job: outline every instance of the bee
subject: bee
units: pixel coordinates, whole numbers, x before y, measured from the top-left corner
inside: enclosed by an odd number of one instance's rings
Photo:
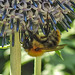
[[[59,44],[61,40],[61,35],[59,30],[57,29],[56,31],[54,30],[51,31],[48,36],[44,36],[46,35],[42,36],[41,36],[37,34],[33,34],[30,30],[29,32],[30,40],[28,36],[25,36],[23,43],[23,47],[25,50],[29,55],[34,57],[41,56],[46,52],[57,51],[55,50],[63,49],[65,45],[66,44],[60,45]]]

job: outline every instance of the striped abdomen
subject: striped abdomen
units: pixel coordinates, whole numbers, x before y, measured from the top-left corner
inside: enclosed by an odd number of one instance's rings
[[[58,45],[61,39],[60,31],[57,29],[56,31],[54,30],[49,34],[47,38],[47,42],[44,43],[45,46],[50,47],[54,47]]]

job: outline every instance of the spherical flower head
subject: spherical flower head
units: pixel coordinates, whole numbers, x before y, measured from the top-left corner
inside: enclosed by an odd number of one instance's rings
[[[31,42],[32,43],[32,45],[35,38],[36,42],[40,42],[43,46],[44,43],[41,43],[41,37],[39,41],[38,37],[36,35],[40,36],[39,34],[45,35],[43,36],[47,38],[43,38],[46,40],[42,40],[42,42],[45,41],[45,45],[48,41],[47,40],[49,36],[52,37],[50,36],[53,31],[56,32],[59,30],[60,33],[61,29],[60,31],[59,26],[60,24],[60,26],[67,31],[68,31],[68,28],[71,28],[69,24],[70,23],[72,23],[72,19],[71,21],[70,17],[75,18],[75,11],[74,13],[75,3],[71,0],[0,0],[0,25],[1,23],[0,28],[0,37],[3,37],[4,40],[2,42],[2,47],[4,46],[5,42],[6,36],[9,36],[10,34],[14,35],[12,37],[13,43],[12,41],[12,46],[14,46],[14,40],[15,32],[19,32],[20,34],[20,42],[24,43],[23,42],[25,39],[25,45],[29,47]],[[28,36],[27,42],[26,43],[25,37]],[[34,45],[33,50],[35,47]],[[52,42],[50,41],[49,41],[50,43]],[[58,26],[57,24],[58,24],[59,24]],[[44,49],[43,51],[45,51]]]

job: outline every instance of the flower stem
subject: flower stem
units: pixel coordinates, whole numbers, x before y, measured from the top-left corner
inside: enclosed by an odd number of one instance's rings
[[[14,46],[12,48],[12,35],[10,35],[10,66],[11,68],[10,75],[21,75],[21,45],[19,41],[19,33],[17,32],[13,33],[15,34],[14,39]]]
[[[39,56],[35,58],[34,65],[34,75],[41,75],[41,56]]]

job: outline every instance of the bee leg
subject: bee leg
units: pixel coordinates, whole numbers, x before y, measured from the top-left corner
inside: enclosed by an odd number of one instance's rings
[[[45,35],[47,37],[49,35],[50,31],[49,19],[48,15],[49,15],[47,11],[47,17],[46,22],[47,22],[45,26],[44,25]]]

